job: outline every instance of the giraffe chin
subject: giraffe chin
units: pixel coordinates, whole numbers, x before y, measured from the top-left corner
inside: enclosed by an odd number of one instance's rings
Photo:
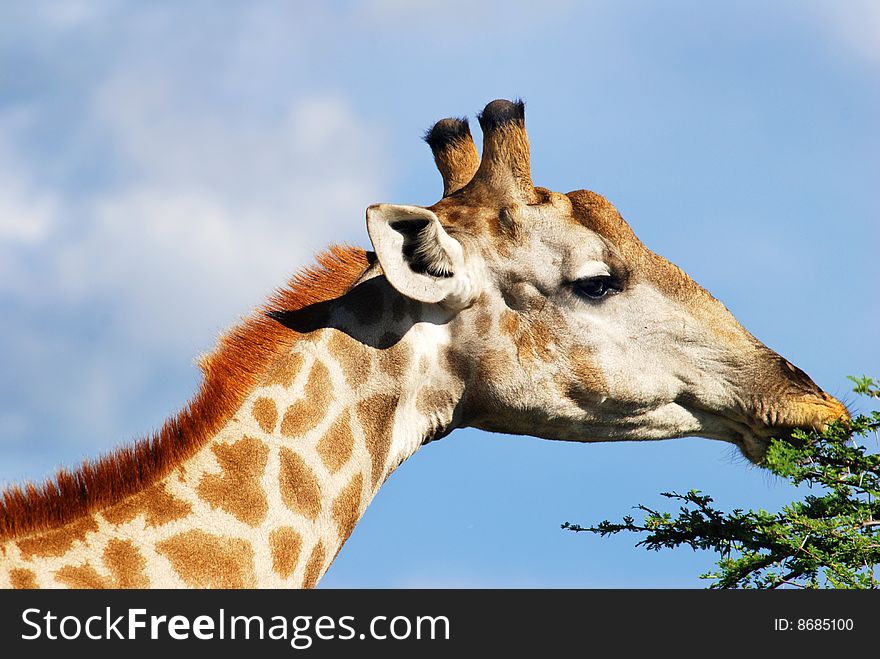
[[[743,455],[747,459],[753,464],[760,466],[763,462],[770,444],[770,438],[763,438],[750,433],[742,436],[740,441],[735,442]]]
[[[743,433],[742,438],[736,443],[745,457],[754,464],[762,465],[768,449],[773,439],[789,443],[801,443],[794,436],[794,430],[807,428],[799,426],[769,426],[760,431]],[[824,424],[817,429],[825,428]]]

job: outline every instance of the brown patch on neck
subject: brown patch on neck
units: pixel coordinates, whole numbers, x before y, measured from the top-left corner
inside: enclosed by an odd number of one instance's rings
[[[416,403],[417,410],[422,414],[426,416],[437,413],[439,411],[454,407],[454,400],[448,390],[428,388],[419,392]]]
[[[286,389],[291,387],[303,364],[303,356],[299,353],[289,353],[282,356],[270,370],[260,384],[264,386],[279,385]]]
[[[390,346],[382,350],[379,350],[379,367],[385,373],[394,377],[399,377],[409,369],[412,349],[402,341],[398,333],[390,332],[384,334],[380,341],[381,344]]]
[[[321,500],[322,496],[320,484],[314,472],[304,461],[300,456],[287,447],[281,447],[280,453],[279,488],[283,502],[292,511],[302,515],[311,520],[315,520],[321,511]]]
[[[307,382],[302,397],[287,408],[283,417],[280,428],[281,434],[287,437],[299,437],[319,424],[324,418],[334,395],[329,372],[323,362],[316,360],[313,365]]]
[[[350,458],[353,452],[354,438],[350,420],[349,412],[345,411],[338,417],[317,444],[317,451],[322,461],[331,473],[338,471]]]
[[[69,565],[61,567],[56,573],[56,580],[70,588],[77,589],[102,589],[113,588],[109,578],[102,575],[92,566],[87,564],[77,566]]]
[[[289,578],[295,570],[298,563],[301,551],[302,539],[299,533],[292,527],[280,527],[270,532],[269,543],[273,564],[273,570],[283,579]]]
[[[339,330],[331,329],[327,347],[327,351],[335,358],[341,369],[348,386],[354,390],[366,383],[370,375],[372,359],[370,352],[362,343]]]
[[[28,485],[9,487],[0,498],[0,540],[59,526],[122,501],[161,479],[194,454],[224,426],[271,367],[288,353],[300,334],[274,319],[271,315],[302,309],[310,305],[335,299],[346,293],[369,266],[366,253],[358,248],[334,247],[318,257],[318,265],[301,271],[260,310],[223,336],[216,351],[202,361],[205,375],[200,390],[184,410],[167,421],[158,433],[83,465],[74,472],[63,470],[41,486]]]
[[[103,561],[115,579],[114,588],[144,588],[149,585],[149,581],[144,572],[147,562],[132,541],[113,538],[109,541],[103,553]]]
[[[145,515],[145,525],[152,527],[157,527],[190,515],[192,511],[190,504],[171,495],[167,490],[164,482],[159,482],[128,498],[115,505],[103,510],[101,514],[110,524],[125,524],[141,514]]]
[[[303,588],[310,589],[315,587],[322,574],[326,553],[323,543],[320,540],[314,547],[307,562],[304,575]]]
[[[233,444],[214,444],[211,448],[222,470],[222,474],[206,474],[199,483],[197,489],[197,494],[213,508],[219,508],[231,514],[239,520],[254,527],[260,524],[266,517],[268,510],[267,498],[261,482],[268,460],[269,448],[262,441],[249,437],[244,437]]]
[[[363,483],[363,475],[359,472],[332,502],[332,515],[338,529],[340,540],[340,546],[349,538],[361,515],[361,503]]]
[[[488,336],[492,328],[492,317],[487,311],[481,310],[477,316],[475,321],[474,326],[478,334],[482,336]]]
[[[9,576],[11,587],[14,589],[37,589],[36,575],[32,570],[15,568],[14,568],[9,571]]]
[[[110,572],[109,576],[102,575],[90,564],[62,566],[56,573],[57,580],[71,588],[92,589],[123,588],[144,588],[150,585],[145,573],[146,561],[132,541],[113,538],[108,541],[102,556],[103,563]]]
[[[259,397],[254,402],[252,412],[254,418],[263,431],[270,434],[274,431],[278,416],[277,407],[273,399],[265,397]]]
[[[85,540],[87,533],[98,531],[98,526],[93,516],[77,520],[58,529],[39,535],[19,540],[17,544],[24,560],[29,560],[33,557],[54,557],[61,556],[71,549],[75,542]]]
[[[157,543],[156,550],[167,558],[178,575],[188,586],[198,588],[244,588],[253,587],[256,583],[252,546],[246,540],[235,538],[227,538],[209,534],[200,530],[191,530]]]
[[[379,394],[357,402],[357,416],[364,433],[367,447],[370,454],[372,467],[371,478],[374,491],[385,472],[386,463],[391,446],[391,435],[397,403],[396,399],[390,395]]]

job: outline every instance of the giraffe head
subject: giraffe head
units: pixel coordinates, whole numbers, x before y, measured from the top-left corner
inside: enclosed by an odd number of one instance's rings
[[[449,333],[448,364],[465,385],[460,408],[461,424],[508,433],[574,441],[637,440],[698,436],[734,442],[753,463],[762,460],[770,437],[785,437],[795,427],[816,428],[848,415],[844,405],[821,390],[805,373],[765,346],[740,325],[729,310],[679,268],[644,246],[608,200],[586,189],[562,194],[532,185],[523,103],[499,100],[491,102],[478,117],[484,136],[481,160],[464,119],[442,119],[426,136],[444,181],[444,197],[431,207],[376,204],[367,210],[368,231],[385,277],[398,293],[439,314]]]

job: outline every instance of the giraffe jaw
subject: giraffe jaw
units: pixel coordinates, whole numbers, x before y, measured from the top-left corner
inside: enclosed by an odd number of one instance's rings
[[[738,415],[722,413],[691,404],[676,402],[633,416],[622,426],[617,422],[608,424],[599,430],[591,423],[589,441],[628,440],[655,440],[698,437],[726,442],[737,446],[745,458],[754,464],[761,464],[768,448],[772,437],[788,439],[793,428],[779,426],[773,427],[748,422]]]

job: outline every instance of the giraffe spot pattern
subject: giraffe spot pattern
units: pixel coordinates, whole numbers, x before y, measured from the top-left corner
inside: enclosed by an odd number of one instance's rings
[[[144,514],[146,526],[157,527],[185,517],[191,514],[192,510],[189,503],[176,498],[167,491],[164,482],[159,482],[107,509],[102,512],[103,517],[111,524],[119,525],[130,521],[139,515]]]
[[[317,451],[323,462],[330,472],[334,473],[347,463],[353,453],[354,438],[348,412],[346,411],[338,417],[319,441],[317,445]]]
[[[604,377],[598,366],[587,356],[577,352],[569,357],[569,366],[580,382],[585,384],[594,390],[603,390],[605,387]]]
[[[358,420],[364,432],[367,448],[371,458],[372,469],[371,478],[374,489],[384,474],[386,463],[391,445],[391,434],[396,406],[396,400],[391,396],[380,394],[359,401],[357,405],[357,412]]]
[[[421,390],[417,396],[416,405],[417,410],[424,415],[428,415],[450,407],[454,404],[449,392],[439,389],[430,388]]]
[[[229,538],[210,534],[200,530],[191,530],[180,533],[156,544],[157,551],[168,559],[177,575],[190,587],[203,588],[244,588],[256,586],[253,550],[249,542],[239,538]]]
[[[327,347],[330,354],[335,356],[348,386],[352,389],[356,389],[365,384],[370,374],[371,358],[370,353],[361,342],[338,330],[330,330],[331,334]]]
[[[361,516],[361,503],[363,483],[363,475],[359,472],[338,495],[334,500],[332,506],[332,516],[337,526],[341,543],[345,542],[351,534]]]
[[[213,508],[219,508],[231,514],[239,520],[251,526],[258,526],[265,518],[268,511],[267,498],[260,481],[267,465],[269,449],[264,443],[254,438],[246,436],[232,444],[214,444],[211,448],[223,473],[219,474],[206,474],[198,484],[197,494]]]
[[[314,547],[306,564],[303,583],[303,588],[311,589],[314,588],[321,576],[325,559],[325,549],[323,544],[320,540]]]
[[[519,319],[515,313],[508,310],[504,310],[499,319],[499,326],[503,334],[512,337],[518,333],[519,329]]]
[[[379,351],[379,365],[381,370],[388,375],[399,376],[407,371],[409,367],[410,357],[410,348],[401,341],[399,335],[394,333],[385,333],[380,340],[380,345],[388,345],[389,347]]]
[[[112,587],[108,579],[100,574],[93,566],[86,564],[76,566],[72,565],[63,566],[56,573],[56,577],[57,581],[70,588],[79,589],[104,589]]]
[[[321,510],[321,491],[319,481],[311,468],[304,462],[302,458],[287,447],[281,447],[280,452],[279,488],[283,502],[292,511],[302,515],[312,520],[316,519]]]
[[[560,390],[576,402],[586,402],[592,405],[603,396],[606,389],[606,384],[604,376],[596,364],[585,355],[576,352],[568,356],[568,368],[566,373],[557,375],[555,381]]]
[[[265,397],[259,397],[254,402],[252,410],[253,417],[264,432],[269,433],[273,433],[278,417],[278,413],[276,405],[272,399]]]
[[[479,358],[477,365],[477,371],[476,376],[479,381],[487,382],[508,379],[512,361],[510,356],[503,352],[498,350],[486,350]]]
[[[321,361],[316,361],[313,366],[304,390],[303,398],[288,407],[282,420],[281,427],[281,433],[288,437],[298,437],[316,426],[324,418],[327,408],[333,400],[332,393],[332,385],[327,367]]]
[[[12,568],[9,572],[9,576],[11,587],[14,589],[33,589],[37,588],[36,575],[32,570],[26,569]]]
[[[301,535],[292,527],[286,526],[275,529],[270,533],[269,542],[274,572],[283,579],[289,578],[294,572],[299,561],[302,543]]]
[[[483,310],[479,314],[476,319],[474,327],[479,335],[486,336],[490,333],[492,325],[492,320],[491,316],[487,311]]]
[[[95,589],[120,588],[146,588],[150,583],[144,572],[146,561],[132,541],[113,538],[108,541],[102,556],[103,564],[109,571],[109,576],[102,575],[92,564],[65,565],[56,572],[56,579],[61,583],[72,588]]]
[[[277,362],[271,367],[262,383],[264,386],[279,385],[286,389],[291,387],[303,364],[303,356],[299,353],[288,353],[277,360]]]
[[[553,342],[553,335],[552,331],[548,325],[540,321],[534,321],[529,323],[525,331],[519,336],[518,341],[519,354],[525,356],[530,356],[544,361],[548,361],[552,360],[554,356],[549,347]]]
[[[74,546],[75,542],[85,540],[87,533],[98,531],[98,525],[93,517],[86,517],[74,521],[58,529],[18,541],[17,545],[25,561],[33,557],[56,557],[61,556]]]
[[[109,539],[102,556],[104,563],[114,578],[114,588],[144,588],[149,585],[149,581],[144,571],[146,567],[146,561],[139,550],[131,540]]]
[[[469,380],[472,369],[472,365],[470,357],[461,351],[452,348],[446,351],[443,355],[443,360],[447,371],[462,380]]]

